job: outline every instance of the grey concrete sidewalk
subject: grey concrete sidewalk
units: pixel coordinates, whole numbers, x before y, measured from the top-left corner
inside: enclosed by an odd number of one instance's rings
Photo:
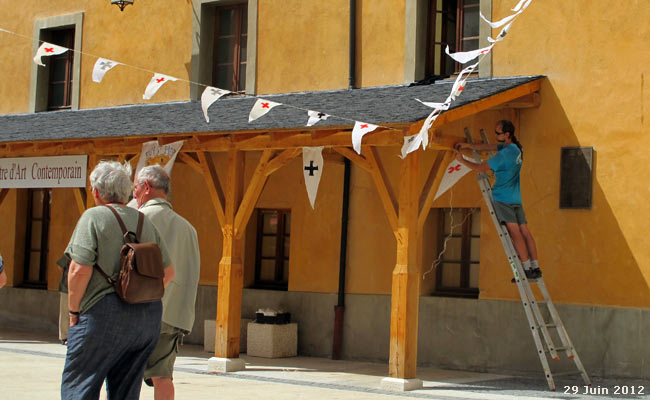
[[[280,359],[267,359],[242,355],[246,365],[246,371],[223,374],[207,373],[207,361],[211,355],[198,346],[184,345],[179,356],[175,370],[176,399],[189,399],[342,399],[384,399],[395,398],[516,400],[521,399],[610,399],[615,398],[650,399],[650,382],[602,380],[595,379],[591,387],[587,387],[580,381],[556,381],[557,392],[550,392],[540,371],[540,377],[520,377],[422,367],[418,369],[418,376],[425,384],[421,390],[399,393],[380,390],[380,382],[387,374],[388,366],[383,363],[348,361],[335,361],[323,358],[299,357]],[[23,332],[0,329],[0,398],[16,400],[29,399],[59,399],[59,389],[66,348],[57,342],[55,338]],[[153,399],[153,390],[143,384],[141,399]]]

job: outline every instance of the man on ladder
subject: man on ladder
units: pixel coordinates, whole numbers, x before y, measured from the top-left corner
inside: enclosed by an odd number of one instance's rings
[[[483,173],[493,170],[497,179],[492,188],[495,213],[500,223],[506,226],[528,279],[536,279],[542,276],[537,259],[537,250],[535,241],[528,227],[522,203],[520,187],[520,174],[523,158],[523,148],[515,136],[515,129],[512,121],[502,120],[496,123],[495,132],[498,144],[485,144],[457,143],[455,147],[457,160],[473,170]],[[469,149],[479,151],[499,151],[496,155],[486,161],[479,164],[468,161],[462,155],[460,151],[464,149]]]

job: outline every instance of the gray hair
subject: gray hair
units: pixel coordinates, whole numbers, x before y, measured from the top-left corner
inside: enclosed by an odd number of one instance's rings
[[[132,171],[131,165],[127,162],[123,164],[115,161],[100,161],[98,165],[95,167],[90,176],[90,182],[93,189],[97,189],[98,193],[102,200],[109,202],[114,202],[124,204],[127,202],[132,191],[131,175]]]
[[[170,184],[170,178],[166,171],[160,165],[156,164],[157,165],[145,166],[138,172],[137,181],[140,185],[141,183],[148,182],[151,187],[155,189],[159,189],[163,190],[165,194],[169,194]]]

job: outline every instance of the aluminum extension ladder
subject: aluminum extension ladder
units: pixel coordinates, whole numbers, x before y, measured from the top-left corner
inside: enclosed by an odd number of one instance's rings
[[[505,225],[500,224],[495,214],[491,187],[488,176],[484,173],[479,173],[478,182],[493,223],[498,233],[514,276],[542,366],[550,390],[555,391],[554,376],[571,375],[576,375],[580,374],[587,385],[591,385],[591,381],[570,339],[541,277],[537,279],[527,279],[521,263]],[[552,373],[548,363],[547,354],[554,360],[560,360],[558,353],[562,352],[575,363],[576,370]],[[536,299],[530,285],[536,283],[545,301],[539,303]],[[552,321],[546,323],[538,305],[545,304]],[[549,329],[555,329],[563,346],[556,347],[551,336]],[[473,143],[469,130],[465,127],[465,134],[468,142]],[[481,159],[477,151],[473,151],[474,158],[477,163],[482,163]],[[481,129],[480,133],[484,143],[488,143],[485,132]]]

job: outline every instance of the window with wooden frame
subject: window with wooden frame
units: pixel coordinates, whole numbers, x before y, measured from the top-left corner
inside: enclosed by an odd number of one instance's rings
[[[28,204],[26,226],[25,263],[23,281],[20,286],[47,289],[47,267],[50,212],[50,202],[51,196],[50,189],[28,189]]]
[[[290,210],[280,209],[257,209],[257,215],[256,252],[255,275],[255,287],[267,289],[287,290],[288,286],[289,260],[291,215]]]
[[[426,70],[426,76],[448,76],[461,71],[463,65],[456,62],[445,54],[445,49],[448,44],[451,53],[461,51],[467,51],[479,49],[479,42],[480,0],[429,0],[428,16]]]
[[[435,295],[466,297],[478,298],[478,281],[480,257],[480,208],[453,208],[453,209],[439,209],[439,231],[438,236],[439,240],[438,253],[442,253],[436,272],[436,288]]]
[[[232,91],[245,91],[246,85],[248,13],[247,3],[218,7],[216,11],[213,70],[213,86]]]
[[[48,57],[44,57],[46,66],[49,70],[47,111],[53,111],[71,108],[74,51],[67,51],[65,53]],[[48,42],[74,50],[74,44],[75,28],[62,29],[48,30],[46,34]]]

